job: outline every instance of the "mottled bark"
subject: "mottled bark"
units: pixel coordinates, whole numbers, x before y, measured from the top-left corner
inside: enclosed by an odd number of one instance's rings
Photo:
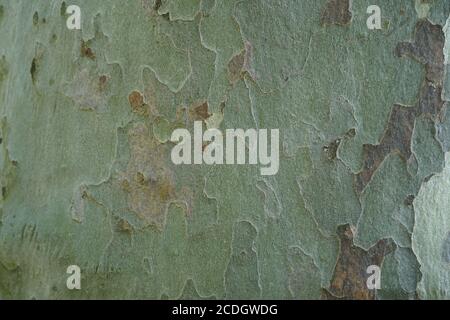
[[[450,28],[450,2],[445,0],[376,1],[381,11],[381,29],[369,29],[369,0],[135,0],[125,1],[75,0],[0,0],[0,299],[124,298],[185,299],[217,298],[332,299],[450,299],[450,129],[448,64]],[[171,132],[182,127],[192,132],[196,121],[201,121],[204,129],[280,129],[280,167],[276,174],[264,176],[256,165],[175,165],[171,160]],[[69,5],[78,5],[81,11],[81,30],[71,30],[66,26]],[[81,268],[81,289],[68,289],[66,269],[73,264]],[[381,269],[381,288],[376,290],[367,286],[370,265]]]

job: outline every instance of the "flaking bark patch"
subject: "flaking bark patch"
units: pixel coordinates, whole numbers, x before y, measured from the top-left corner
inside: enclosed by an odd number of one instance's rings
[[[354,230],[349,224],[338,228],[338,235],[340,239],[340,254],[335,269],[332,281],[329,290],[324,290],[323,294],[323,298],[328,299],[347,299],[370,300],[375,299],[375,290],[368,290],[366,282],[368,277],[367,270],[368,266],[375,265],[381,267],[385,256],[390,253],[395,249],[395,243],[391,240],[385,239],[381,240],[367,251],[353,244]]]
[[[228,64],[228,78],[231,84],[233,85],[243,77],[245,73],[249,74],[254,80],[256,77],[255,73],[251,67],[251,61],[253,50],[253,48],[250,42],[246,41],[244,45],[244,50],[238,54],[232,57]]]
[[[339,25],[343,26],[349,24],[352,18],[352,14],[350,10],[351,0],[329,0],[326,4],[322,12],[321,19],[321,25]]]
[[[71,210],[71,216],[73,220],[81,224],[84,220],[85,212],[85,200],[87,197],[87,190],[86,186],[82,185],[75,191],[71,203],[70,212]]]
[[[30,73],[33,84],[37,84],[41,67],[42,60],[45,52],[45,48],[42,44],[38,42],[35,47],[35,54],[31,62],[30,69]]]
[[[148,105],[144,102],[144,98],[142,94],[141,93],[137,91],[133,91],[128,97],[129,102],[131,108],[134,113],[144,116],[147,116],[149,113],[149,109]]]
[[[2,22],[5,12],[4,6],[2,5],[0,5],[0,23]]]
[[[123,189],[127,194],[129,208],[148,224],[154,225],[161,229],[164,225],[167,208],[169,204],[177,199],[173,172],[165,164],[166,160],[164,146],[157,142],[151,135],[148,127],[143,123],[138,123],[129,129],[128,134],[128,138],[130,146],[130,158],[125,172],[120,173],[120,183]]]
[[[95,60],[96,58],[96,56],[92,49],[89,46],[85,41],[82,41],[81,44],[80,48],[80,52],[82,57],[86,57],[92,60]]]
[[[449,232],[446,239],[445,240],[443,244],[443,248],[442,253],[443,259],[445,262],[450,264],[450,232]]]
[[[196,105],[192,106],[189,110],[189,117],[191,121],[203,121],[208,119],[211,115],[208,110],[208,102],[204,102],[199,105]]]
[[[363,150],[363,154],[364,164],[363,169],[356,177],[356,188],[358,192],[362,192],[366,185],[370,182],[375,171],[381,164],[384,159],[392,152],[398,152],[405,160],[409,159],[411,152],[411,142],[416,114],[416,110],[414,108],[397,105],[393,108],[388,124],[387,129],[379,145],[364,145]]]
[[[364,145],[363,150],[363,170],[355,176],[355,181],[356,189],[360,194],[371,179],[374,173],[378,168],[384,159],[392,152],[399,152],[406,161],[411,157],[411,141],[414,124],[417,117],[424,116],[429,117],[436,123],[441,121],[444,104],[441,96],[444,79],[444,59],[443,50],[445,42],[444,34],[442,28],[433,24],[427,20],[422,20],[417,23],[415,33],[414,42],[403,42],[398,45],[396,49],[396,53],[399,57],[408,56],[416,60],[425,65],[426,73],[426,77],[423,82],[421,89],[418,103],[412,107],[407,107],[395,104],[391,113],[385,133],[378,145]]]
[[[0,219],[1,217],[1,207],[2,203],[9,195],[15,183],[17,172],[18,162],[10,158],[9,150],[7,149],[8,131],[6,118],[2,118],[0,121],[0,185],[1,191],[0,196]]]
[[[335,160],[337,157],[337,153],[339,146],[341,142],[341,139],[337,139],[333,141],[328,145],[323,147],[323,149],[326,154],[328,159],[331,160]]]
[[[71,83],[66,86],[65,92],[68,97],[72,98],[81,110],[90,110],[100,112],[106,111],[109,97],[108,86],[109,78],[105,75],[97,76],[99,75],[89,73],[88,69],[84,69],[75,74],[74,78]]]
[[[8,68],[7,63],[4,55],[0,59],[0,86],[3,82],[3,81],[6,77],[8,73]]]

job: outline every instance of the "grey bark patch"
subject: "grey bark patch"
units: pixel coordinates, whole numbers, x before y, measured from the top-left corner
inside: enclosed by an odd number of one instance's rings
[[[87,69],[83,69],[75,75],[73,80],[67,87],[65,92],[66,96],[71,97],[81,110],[91,110],[99,112],[102,112],[106,110],[109,97],[107,91],[108,77],[104,75],[101,76],[91,75]]]
[[[422,87],[418,105],[417,107],[420,114],[425,114],[431,118],[435,120],[435,122],[442,121],[443,115],[444,102],[441,96],[442,90],[442,86],[436,86],[432,83],[426,83]]]
[[[257,230],[250,222],[244,221],[239,221],[234,226],[233,232],[232,251],[229,264],[225,276],[225,281],[227,297],[240,298],[259,298],[260,294],[259,279],[257,260],[257,255],[254,247],[254,243],[257,236]],[[245,283],[245,289],[241,288]]]
[[[405,198],[404,203],[407,206],[412,206],[414,201],[415,197],[414,195],[409,195]]]
[[[0,59],[0,85],[6,77],[8,73],[8,69],[7,64],[5,57],[6,56],[2,56]]]
[[[294,299],[315,299],[319,298],[321,294],[320,279],[320,273],[318,268],[311,257],[307,255],[298,247],[290,247],[287,256],[288,261],[289,289]],[[312,294],[304,295],[305,288],[308,288],[307,292],[311,292]]]
[[[155,0],[154,7],[153,5],[153,10],[157,12],[162,5],[162,1],[160,0]]]
[[[31,77],[33,82],[35,82],[36,78],[37,66],[37,59],[35,58],[34,57],[31,64],[30,71]]]
[[[350,0],[329,0],[326,4],[322,12],[321,19],[321,25],[339,25],[343,26],[349,24],[352,18],[352,14],[350,10],[351,3]]]
[[[37,11],[33,14],[33,25],[34,25],[36,26],[39,22],[39,15]]]
[[[1,207],[1,203],[5,198],[9,196],[10,191],[13,187],[15,183],[17,169],[18,165],[17,161],[11,159],[9,151],[7,147],[8,134],[9,132],[6,118],[0,118],[0,138],[2,143],[0,146],[0,154],[1,158],[0,165],[0,209]]]
[[[181,300],[214,300],[218,298],[214,296],[210,296],[204,297],[200,295],[193,280],[192,279],[188,279],[183,289],[183,291],[180,297],[178,298]]]
[[[2,5],[0,5],[0,23],[1,23],[4,16],[4,11],[5,13],[4,6]]]
[[[45,52],[45,48],[42,44],[38,42],[36,45],[35,50],[35,55],[31,62],[30,71],[31,78],[33,83],[36,84],[38,81],[39,73],[43,57]]]
[[[443,244],[443,248],[442,253],[443,258],[446,263],[450,263],[450,232],[449,232],[446,239],[445,240]]]
[[[448,103],[449,102],[445,102],[442,111],[442,118],[441,122],[438,126],[438,133],[439,139],[443,146],[445,152],[448,152],[450,149],[450,109]]]
[[[76,189],[75,191],[71,202],[70,213],[71,211],[71,216],[73,220],[79,223],[83,222],[85,213],[85,201],[87,189],[86,186],[83,185]]]
[[[65,1],[64,0],[61,4],[60,11],[60,15],[64,17],[66,15],[67,5]]]
[[[263,195],[264,210],[267,215],[272,218],[278,218],[282,214],[283,208],[282,204],[273,185],[269,179],[265,179],[257,181],[256,186],[262,193]]]

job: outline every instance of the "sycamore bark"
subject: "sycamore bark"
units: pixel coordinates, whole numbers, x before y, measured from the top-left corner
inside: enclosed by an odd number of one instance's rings
[[[450,157],[450,121],[447,71],[450,3],[445,0],[377,1],[381,15],[381,29],[368,29],[370,0],[180,0],[90,0],[0,0],[0,299],[181,298],[367,299],[450,298]],[[279,129],[279,169],[275,175],[263,176],[256,165],[175,165],[171,160],[171,136],[175,129],[186,129],[193,134],[195,122],[201,122],[204,129]],[[81,9],[81,30],[67,29],[67,8],[74,4]],[[80,266],[82,288],[71,290],[67,288],[68,266]],[[375,265],[381,269],[381,290],[367,289],[368,267]]]

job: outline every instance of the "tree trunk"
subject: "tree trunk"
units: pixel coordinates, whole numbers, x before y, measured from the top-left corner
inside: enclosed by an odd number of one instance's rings
[[[450,3],[446,0],[377,1],[381,22],[377,25],[377,10],[369,0],[129,0],[92,1],[69,0],[0,0],[0,299],[178,298],[369,299],[450,299],[450,120],[447,67]],[[173,151],[177,143],[171,135],[177,129],[186,129],[203,153],[213,148],[208,141],[195,141],[194,127],[200,123],[201,132],[215,128],[224,133],[229,129],[264,131],[279,131],[279,169],[264,176],[260,139],[258,163],[250,164],[252,145],[247,139],[246,164],[174,164]],[[76,5],[80,10],[80,30],[77,26]],[[273,135],[268,147],[276,146]],[[77,285],[78,266],[82,278]]]

